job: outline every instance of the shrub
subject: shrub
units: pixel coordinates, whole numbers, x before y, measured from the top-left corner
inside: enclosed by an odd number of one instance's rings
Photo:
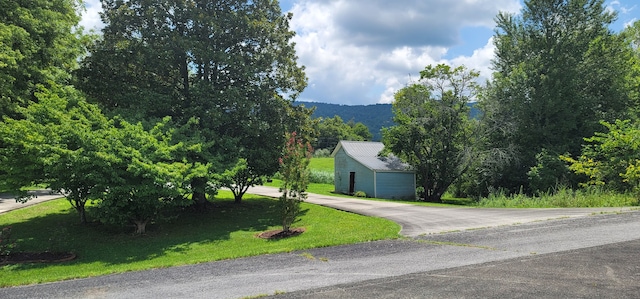
[[[540,193],[549,192],[556,189],[560,186],[565,185],[571,185],[570,178],[571,174],[568,167],[565,162],[561,160],[559,154],[544,149],[536,155],[536,165],[530,168],[530,171],[527,173],[531,190],[534,193]]]
[[[367,196],[367,194],[363,191],[359,191],[355,192],[353,196],[355,197],[366,198]]]
[[[323,158],[330,157],[331,155],[331,151],[327,148],[323,148],[325,149],[319,149],[314,152],[313,157],[316,158]]]
[[[310,173],[309,180],[311,183],[328,184],[334,184],[334,173],[332,172],[317,170],[311,170]]]

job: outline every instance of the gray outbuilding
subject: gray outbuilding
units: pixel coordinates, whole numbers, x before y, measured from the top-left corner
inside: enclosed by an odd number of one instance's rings
[[[410,167],[395,156],[382,157],[378,154],[384,149],[384,145],[380,142],[346,141],[340,141],[332,154],[334,158],[334,183],[335,191],[339,193],[350,194],[361,191],[366,193],[368,197],[391,199],[416,199],[416,184],[415,173]]]

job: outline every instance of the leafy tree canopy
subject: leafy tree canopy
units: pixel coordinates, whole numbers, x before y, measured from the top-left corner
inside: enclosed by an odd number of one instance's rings
[[[35,0],[31,1],[13,0],[3,0],[0,4],[0,115],[16,116],[15,110],[20,106],[24,107],[37,100],[36,93],[39,89],[38,85],[49,86],[51,81],[69,80],[69,71],[75,68],[81,45],[79,37],[74,31],[80,19],[76,12],[79,8],[80,3],[75,0]]]
[[[206,203],[205,190],[215,174],[233,167],[238,159],[245,158],[249,168],[259,175],[269,175],[277,170],[277,158],[281,153],[286,124],[287,109],[307,84],[303,69],[297,65],[294,46],[290,39],[295,35],[289,28],[290,15],[283,15],[277,1],[267,0],[250,1],[242,0],[220,1],[188,0],[175,1],[171,0],[141,1],[102,0],[104,26],[102,39],[92,46],[78,73],[79,86],[108,113],[151,124],[169,115],[178,131],[173,138],[191,146],[183,158],[192,163],[202,165],[198,175],[191,176],[193,199],[202,204]]]
[[[393,105],[394,119],[397,125],[383,131],[383,140],[386,150],[393,153],[408,163],[415,169],[418,179],[418,183],[424,190],[424,198],[428,201],[438,202],[449,186],[465,172],[469,165],[472,141],[472,124],[468,118],[468,102],[476,95],[477,85],[474,80],[478,77],[478,73],[461,66],[454,68],[441,64],[436,66],[427,66],[421,73],[421,83],[405,87],[396,93]]]
[[[317,138],[315,144],[314,143],[316,149],[328,149],[331,151],[335,148],[340,140],[363,141],[372,139],[372,135],[367,127],[363,124],[359,122],[350,121],[346,124],[341,117],[337,115],[331,118],[319,118],[317,124]]]
[[[497,185],[515,191],[528,186],[527,174],[536,163],[536,155],[544,150],[549,153],[579,153],[585,137],[591,136],[599,127],[600,120],[612,121],[618,118],[626,118],[633,103],[627,88],[631,67],[631,49],[621,36],[611,32],[608,27],[615,19],[615,14],[607,9],[603,0],[527,0],[519,16],[501,13],[496,18],[497,25],[494,40],[497,55],[493,62],[494,76],[482,98],[485,123],[502,129],[495,130],[490,142],[492,146],[507,147],[514,144],[518,153],[511,166],[503,169],[504,175]],[[561,173],[549,174],[561,177]]]
[[[579,156],[575,159],[569,156],[562,156],[563,160],[569,163],[571,171],[586,176],[584,186],[600,186],[607,189],[621,192],[632,191],[639,191],[640,183],[640,128],[629,120],[623,121],[619,120],[614,123],[601,122],[607,132],[598,132],[593,136],[586,139],[587,143]]]

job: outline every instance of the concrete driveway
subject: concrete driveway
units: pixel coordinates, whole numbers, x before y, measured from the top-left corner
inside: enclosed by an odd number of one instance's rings
[[[25,203],[16,202],[14,195],[4,194],[0,194],[0,214],[10,211],[22,208],[40,203],[46,201],[54,199],[62,198],[64,196],[53,192],[49,190],[38,190],[34,191],[30,191],[29,193],[35,196]]]
[[[517,224],[556,219],[588,216],[595,214],[629,211],[633,208],[590,208],[526,209],[461,208],[439,207],[427,207],[400,203],[328,196],[313,194],[308,194],[307,202],[364,215],[384,218],[394,221],[402,226],[401,234],[408,237],[440,233]],[[249,189],[248,193],[279,198],[278,188],[261,186],[257,186]]]

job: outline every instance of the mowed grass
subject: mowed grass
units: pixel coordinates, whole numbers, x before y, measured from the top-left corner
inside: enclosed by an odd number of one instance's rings
[[[318,158],[315,157],[310,160],[309,168],[313,170],[323,171],[334,172],[334,159],[330,157]]]
[[[112,227],[98,224],[80,225],[76,213],[65,199],[52,201],[0,215],[0,227],[12,226],[12,236],[18,241],[20,251],[71,251],[77,253],[77,260],[56,264],[22,264],[0,266],[0,287],[39,283],[190,264],[321,247],[397,238],[400,226],[388,220],[363,216],[309,204],[302,203],[303,216],[293,227],[303,227],[307,230],[299,236],[277,240],[264,240],[255,236],[260,232],[281,228],[275,199],[246,195],[242,205],[234,205],[231,192],[221,191],[211,211],[205,213],[183,212],[178,219],[168,222],[154,223],[147,227],[147,234],[140,236],[132,235],[132,228]]]

